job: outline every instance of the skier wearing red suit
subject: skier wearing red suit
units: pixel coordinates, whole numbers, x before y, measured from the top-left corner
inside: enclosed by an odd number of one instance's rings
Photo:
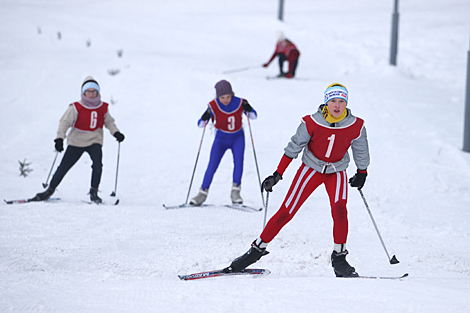
[[[269,61],[264,64],[263,63],[263,67],[268,67],[269,65],[275,58],[277,55],[279,62],[280,73],[278,77],[294,78],[299,59],[300,53],[296,46],[289,40],[285,38],[282,32],[280,32],[278,40],[276,44],[275,50]],[[287,72],[284,72],[283,65],[286,60],[289,65]]]
[[[302,163],[280,208],[269,221],[258,239],[253,242],[249,251],[232,262],[226,271],[240,271],[259,260],[263,256],[269,253],[266,249],[267,245],[294,216],[313,191],[323,183],[329,197],[333,222],[333,231],[334,249],[331,256],[332,264],[336,276],[343,277],[359,276],[354,269],[346,260],[347,251],[346,246],[348,232],[347,203],[348,191],[346,170],[350,160],[348,149],[351,148],[354,160],[357,167],[357,172],[349,181],[352,187],[362,188],[365,182],[370,161],[367,135],[363,120],[352,115],[351,111],[347,109],[348,93],[347,88],[340,84],[331,84],[324,93],[325,104],[321,105],[316,113],[303,117],[302,122],[284,150],[285,152],[275,172],[263,181],[262,188],[270,193],[274,185],[281,180],[284,172],[291,162],[295,158],[303,151]]]

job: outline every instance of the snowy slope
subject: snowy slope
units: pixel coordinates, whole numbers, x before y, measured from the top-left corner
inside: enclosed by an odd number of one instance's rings
[[[115,103],[109,108],[126,139],[121,145],[118,191],[119,206],[93,206],[80,202],[87,199],[92,162],[85,154],[63,181],[56,194],[64,200],[59,203],[34,203],[14,206],[0,205],[0,312],[428,312],[469,311],[470,255],[466,246],[470,238],[470,154],[462,152],[466,57],[469,47],[470,3],[465,0],[400,2],[400,27],[398,67],[388,66],[393,0],[329,1],[293,0],[285,2],[285,23],[277,21],[277,1],[188,1],[116,1],[0,0],[0,48],[0,143],[0,189],[3,199],[31,197],[42,189],[55,156],[53,143],[59,120],[69,103],[79,99],[80,85],[85,77],[92,74],[101,84],[103,100]],[[402,262],[391,267],[357,190],[350,188],[348,205],[350,224],[348,261],[363,275],[400,275],[407,272],[411,275],[404,281],[349,280],[335,278],[328,259],[332,248],[332,224],[325,188],[318,188],[295,217],[267,247],[271,253],[255,265],[272,271],[271,276],[255,279],[243,277],[187,282],[178,281],[177,275],[224,267],[246,250],[262,230],[264,212],[250,213],[218,207],[165,210],[161,205],[185,203],[202,132],[195,124],[214,94],[213,85],[220,79],[229,79],[237,95],[247,98],[260,114],[251,124],[261,178],[273,173],[302,116],[316,111],[326,86],[338,81],[349,88],[351,111],[366,120],[372,159],[364,192],[389,252]],[[282,30],[302,51],[297,75],[307,80],[265,80],[266,76],[278,73],[275,61],[267,70],[260,67],[273,53],[277,30]],[[249,128],[245,124],[246,145],[242,195],[247,205],[262,205]],[[222,205],[230,201],[232,161],[229,153],[218,168],[207,202]],[[105,129],[104,166],[100,193],[105,199],[115,187],[117,142]],[[268,217],[276,212],[301,161],[295,160],[269,198]],[[206,130],[191,193],[196,194],[207,164],[214,130]],[[18,162],[26,159],[33,170],[27,178],[19,177]],[[221,72],[256,65],[261,68],[225,75]],[[107,73],[115,68],[121,71],[113,77]],[[356,171],[353,162],[347,172],[351,175]]]

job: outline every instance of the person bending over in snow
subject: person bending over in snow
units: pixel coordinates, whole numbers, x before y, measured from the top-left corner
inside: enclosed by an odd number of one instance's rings
[[[244,111],[248,118],[253,119],[257,119],[257,113],[250,105],[247,100],[235,96],[230,83],[224,79],[215,84],[216,94],[216,99],[212,100],[208,105],[208,109],[204,112],[202,116],[198,121],[199,128],[205,127],[211,117],[215,124],[216,134],[211,150],[209,163],[205,173],[203,181],[198,194],[189,201],[191,205],[200,205],[206,200],[211,182],[225,152],[229,149],[232,151],[234,164],[233,175],[233,183],[231,193],[231,199],[233,204],[242,204],[243,200],[240,194],[241,190],[241,181],[243,169],[245,142],[244,131],[242,127],[242,115]]]
[[[84,81],[81,88],[81,100],[70,104],[60,121],[56,139],[54,140],[55,144],[55,149],[59,152],[63,152],[63,140],[65,139],[67,130],[71,128],[67,141],[68,145],[64,155],[60,164],[52,178],[48,189],[41,193],[36,194],[32,201],[41,201],[49,199],[68,171],[79,159],[84,152],[88,153],[92,160],[92,168],[91,187],[89,192],[91,201],[97,203],[101,203],[102,199],[97,195],[102,173],[102,156],[103,134],[103,127],[104,125],[119,142],[123,141],[125,137],[119,130],[115,124],[114,119],[110,114],[108,108],[108,103],[101,101],[100,88],[96,80],[92,76],[87,76]]]
[[[349,181],[352,187],[362,188],[365,182],[370,161],[366,130],[363,120],[354,116],[346,106],[348,101],[348,91],[342,84],[331,84],[324,93],[324,104],[320,105],[316,113],[303,117],[302,121],[295,134],[284,150],[285,152],[275,172],[263,181],[262,188],[268,192],[281,180],[284,172],[293,159],[303,150],[302,163],[296,174],[283,203],[278,211],[269,221],[259,237],[252,244],[247,253],[235,259],[225,271],[241,271],[258,260],[263,256],[269,253],[266,249],[267,245],[293,217],[314,190],[324,183],[329,198],[334,225],[333,229],[334,249],[331,256],[332,266],[337,277],[353,277],[358,276],[354,268],[346,260],[346,242],[348,233],[347,202],[348,191],[346,170],[350,160],[348,149],[351,147],[355,163],[357,167],[357,172]]]
[[[264,64],[263,63],[263,67],[268,67],[270,63],[274,60],[276,56],[279,58],[279,63],[280,73],[278,77],[294,78],[296,70],[300,53],[296,46],[289,40],[285,38],[283,33],[279,31],[279,37],[276,46],[275,50],[269,61]],[[288,61],[289,67],[287,74],[283,70],[283,65],[285,61]]]

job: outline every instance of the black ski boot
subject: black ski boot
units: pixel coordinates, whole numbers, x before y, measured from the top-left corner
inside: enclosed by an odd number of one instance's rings
[[[97,195],[98,191],[98,189],[91,187],[89,192],[90,198],[91,201],[95,203],[100,204],[102,203],[102,199]]]
[[[44,191],[44,192],[36,194],[37,195],[30,200],[32,201],[43,201],[47,200],[52,196],[55,191],[55,188],[53,188],[49,187],[49,188]]]
[[[346,250],[342,251],[344,252],[339,253],[334,250],[332,253],[331,258],[332,266],[333,266],[336,277],[357,277],[359,276],[354,267],[351,266],[346,260],[346,256],[349,252]]]
[[[263,256],[267,255],[270,252],[266,251],[267,243],[265,243],[260,239],[253,241],[250,249],[244,254],[237,258],[233,260],[230,266],[224,269],[225,272],[240,272],[250,265],[256,262]],[[259,243],[256,242],[259,241]]]

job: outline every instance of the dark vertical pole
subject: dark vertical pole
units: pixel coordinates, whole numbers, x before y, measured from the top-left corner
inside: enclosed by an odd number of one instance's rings
[[[398,0],[394,0],[394,11],[392,17],[392,30],[391,45],[390,60],[390,64],[392,65],[396,65],[397,52],[398,48],[398,23],[399,19],[398,8]]]
[[[260,177],[258,164],[256,154],[255,148],[254,141],[252,133],[250,119],[247,114],[247,119],[249,127],[250,135],[251,138],[253,151],[256,168],[257,169],[258,179],[260,190],[262,199],[262,203],[264,206],[264,196],[263,196],[261,179]]]
[[[281,21],[283,21],[283,16],[284,4],[284,0],[279,0],[279,10],[278,19]]]
[[[463,150],[466,152],[470,152],[470,49],[467,54],[467,67],[466,88],[465,112],[464,129],[464,143]]]
[[[187,196],[186,200],[185,205],[188,205],[188,202],[192,185],[195,172],[197,166],[198,160],[203,142],[203,140],[207,123],[204,126],[204,127],[201,138],[199,148],[198,150],[196,159],[190,183],[188,190]]]

